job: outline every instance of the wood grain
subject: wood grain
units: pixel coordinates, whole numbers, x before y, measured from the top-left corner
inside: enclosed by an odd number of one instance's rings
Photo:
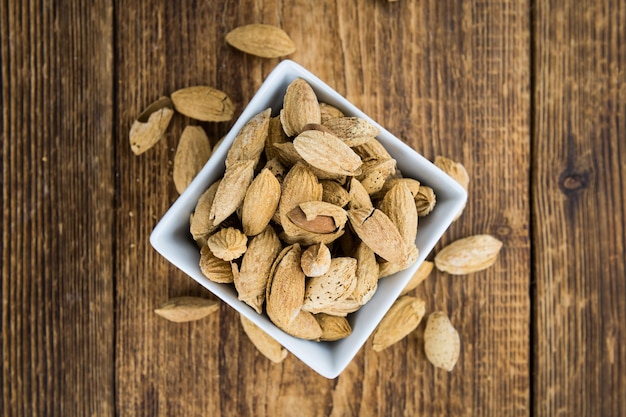
[[[533,190],[535,303],[533,380],[534,414],[539,416],[626,415],[626,348],[623,343],[626,319],[626,272],[624,264],[626,257],[626,141],[626,43],[626,6],[620,1],[587,2],[579,7],[564,7],[560,2],[538,1],[536,10],[534,66],[536,82],[534,91],[535,115],[533,146]]]
[[[414,415],[529,415],[529,214],[528,191],[530,142],[529,123],[529,5],[525,2],[486,2],[472,6],[463,2],[311,2],[296,0],[283,2],[244,1],[176,7],[158,2],[116,2],[119,122],[117,128],[120,180],[117,234],[119,243],[117,299],[117,410],[123,415],[205,414],[275,416]],[[239,327],[236,313],[228,308],[203,321],[181,325],[168,324],[151,313],[155,306],[174,295],[207,293],[160,258],[147,245],[151,228],[177,197],[171,179],[171,163],[178,136],[188,120],[176,117],[165,141],[139,158],[132,155],[124,139],[134,117],[151,101],[180,87],[205,83],[227,91],[240,112],[278,60],[265,60],[242,54],[224,44],[223,36],[232,28],[255,21],[283,26],[299,47],[292,57],[430,159],[441,153],[464,162],[473,178],[471,198],[465,215],[446,236],[446,240],[488,231],[506,242],[500,263],[490,271],[459,279],[440,274],[432,277],[419,293],[428,300],[430,309],[447,310],[463,336],[463,356],[454,374],[434,370],[422,353],[420,332],[378,355],[367,346],[336,381],[324,379],[291,356],[282,365],[272,365],[256,352]],[[229,123],[204,125],[214,141],[227,131]]]
[[[113,9],[106,4],[95,4],[90,7],[59,2],[1,2],[0,9],[2,111],[0,149],[2,205],[2,305],[0,311],[2,334],[2,360],[0,414],[18,416],[59,415],[107,416],[114,414],[114,374],[113,269],[114,243],[112,234],[114,201],[113,120]]]

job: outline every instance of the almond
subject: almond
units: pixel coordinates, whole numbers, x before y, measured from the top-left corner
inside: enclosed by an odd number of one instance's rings
[[[249,236],[253,236],[262,232],[269,223],[278,206],[281,195],[281,187],[279,182],[268,169],[263,169],[251,183],[246,192],[241,213],[241,217],[244,233]]]
[[[201,319],[219,310],[219,305],[218,301],[197,297],[184,296],[182,297],[172,298],[160,307],[154,310],[156,314],[170,321],[178,323],[193,321]]]
[[[301,133],[304,126],[310,123],[321,123],[321,118],[319,104],[315,93],[311,87],[305,80],[298,78],[288,85],[284,98],[283,108],[280,113],[280,119],[285,133],[289,136],[295,136]]]
[[[387,261],[401,264],[405,263],[408,257],[408,252],[404,241],[397,228],[389,218],[381,211],[377,209],[372,210],[368,209],[348,210],[348,216],[351,226],[360,239],[374,251],[378,255]]]
[[[171,99],[176,110],[182,114],[193,119],[203,121],[213,121],[215,122],[231,120],[234,114],[233,106],[229,97],[222,91],[206,86],[194,86],[178,90],[171,94]]]
[[[322,201],[324,201],[336,205],[340,207],[345,207],[350,200],[350,196],[348,192],[342,185],[335,181],[329,180],[322,180],[321,183],[323,188]]]
[[[265,300],[266,293],[266,289],[272,265],[282,248],[281,243],[272,227],[268,226],[263,232],[253,237],[250,242],[246,251],[243,256],[240,269],[239,274],[234,276],[234,282],[238,295],[238,299],[245,302],[256,310],[259,315],[262,311],[262,306]]]
[[[230,227],[222,229],[207,239],[207,244],[212,253],[217,257],[226,261],[230,261],[239,258],[247,250],[247,236],[235,228]]]
[[[402,295],[406,294],[414,289],[420,285],[431,273],[434,267],[434,263],[430,261],[424,261],[413,275],[409,281],[405,286],[401,294]]]
[[[464,275],[483,270],[494,264],[502,247],[502,242],[492,236],[484,234],[485,235],[476,235],[457,240],[443,248],[435,257],[434,261],[436,266],[440,271],[447,272],[454,275]]]
[[[436,197],[433,189],[430,187],[421,184],[418,193],[414,198],[417,211],[419,217],[423,217],[429,214],[434,208],[436,204]]]
[[[361,145],[367,142],[380,133],[379,129],[364,119],[356,117],[339,117],[324,121],[323,126],[325,127],[347,144],[348,146],[353,147]]]
[[[332,305],[336,302],[346,298],[351,295],[356,285],[356,273],[357,263],[354,258],[346,257],[332,258],[330,267],[326,273],[318,277],[309,278],[306,283],[304,299],[303,310],[315,313],[321,312],[326,308]]]
[[[194,240],[199,244],[200,248],[206,244],[206,240],[212,232],[216,230],[218,226],[214,225],[212,221],[209,218],[209,214],[221,179],[214,183],[203,193],[199,199],[193,214],[190,217],[190,231]]]
[[[173,178],[175,186],[179,194],[182,194],[211,156],[211,147],[209,139],[201,126],[187,126],[184,130],[180,138],[174,160],[173,173]]]
[[[264,149],[268,134],[269,124],[271,113],[271,109],[269,108],[258,114],[248,121],[242,128],[233,142],[228,152],[226,160],[226,167],[228,167],[237,161],[246,160],[251,160],[255,161],[255,166],[258,161]]]
[[[286,32],[280,28],[275,26],[264,24],[248,24],[250,25],[241,26],[229,32],[225,38],[227,43],[240,51],[263,58],[276,58],[288,55],[294,53],[296,48],[294,43]]]
[[[301,260],[301,266],[303,271],[307,277],[316,277],[321,276],[329,270],[331,263],[331,254],[329,249],[324,243],[319,243],[309,247],[302,253]]]
[[[359,304],[364,305],[371,299],[377,290],[378,276],[378,265],[376,261],[376,257],[374,253],[365,243],[361,242],[357,248],[354,255],[357,261],[356,277],[357,283],[353,291],[352,296]]]
[[[226,170],[224,176],[219,185],[209,214],[209,218],[214,224],[218,225],[234,212],[242,203],[245,197],[247,190],[253,179],[254,173],[254,161],[248,160],[234,162]]]
[[[174,113],[172,101],[166,97],[162,97],[150,105],[140,114],[131,127],[129,134],[129,140],[131,149],[135,155],[139,155],[151,148],[162,139],[167,128]]]
[[[305,277],[300,265],[301,249],[298,243],[285,248],[278,256],[273,265],[271,270],[266,293],[266,311],[271,321],[284,331],[286,331],[299,314],[303,304],[305,288]]]
[[[446,314],[442,312],[434,312],[428,318],[424,334],[424,348],[427,359],[436,367],[444,369],[450,373],[455,366],[460,353],[460,340],[458,332],[452,325]]]
[[[372,346],[373,350],[378,352],[383,350],[401,340],[416,329],[425,314],[425,301],[413,297],[407,296],[403,296],[397,299],[383,318],[374,332],[372,338],[373,342]]]
[[[296,150],[306,162],[315,167],[330,174],[352,176],[360,174],[361,158],[347,145],[334,135],[328,133],[315,130],[309,130],[301,133],[294,139],[293,143]]]
[[[320,326],[322,331],[322,334],[319,340],[326,341],[334,341],[339,340],[348,336],[352,333],[352,329],[346,317],[334,316],[322,313],[314,316]]]
[[[229,262],[215,256],[208,246],[204,246],[201,250],[201,255],[199,263],[200,268],[203,275],[213,282],[220,283],[232,283],[234,279],[233,271]]]
[[[324,122],[330,119],[341,117],[344,117],[344,113],[338,108],[327,103],[319,103],[321,118],[321,123],[324,124]]]
[[[263,355],[274,363],[280,363],[285,359],[288,353],[279,343],[266,333],[259,327],[251,321],[241,314],[240,315],[240,320],[244,331],[250,340],[259,351]]]

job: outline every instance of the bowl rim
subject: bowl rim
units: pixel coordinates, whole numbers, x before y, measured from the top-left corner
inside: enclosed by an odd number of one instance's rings
[[[404,286],[452,223],[456,215],[464,206],[467,199],[467,192],[450,177],[404,142],[392,134],[308,70],[291,60],[283,60],[272,70],[203,168],[188,187],[175,201],[155,226],[150,236],[150,242],[154,249],[170,262],[227,304],[259,326],[288,350],[319,374],[330,379],[336,378],[348,365],[367,341],[376,326],[401,292]],[[380,301],[381,307],[373,313],[369,311],[363,319],[353,314],[352,319],[372,330],[352,334],[347,338],[337,342],[314,342],[295,338],[285,333],[268,320],[265,314],[260,315],[242,301],[233,301],[232,293],[222,286],[231,284],[217,284],[198,274],[199,267],[196,261],[195,269],[189,262],[190,257],[199,257],[199,250],[189,234],[189,217],[199,197],[211,183],[222,175],[227,152],[239,131],[251,118],[267,107],[261,105],[282,90],[295,78],[303,78],[313,87],[320,100],[337,106],[347,114],[366,119],[381,130],[378,138],[391,154],[415,163],[408,166],[408,170],[419,169],[437,182],[438,188],[445,191],[446,198],[445,203],[438,202],[433,213],[438,210],[438,221],[435,239],[428,239],[429,244],[424,248],[419,247],[420,253],[416,263],[402,272],[402,279],[398,280],[399,273],[379,281],[381,287],[386,285],[389,298]],[[182,248],[172,244],[175,239],[187,239],[196,247],[195,255],[184,252]],[[186,237],[181,227],[181,214],[186,214]],[[306,348],[311,344],[324,347],[318,349]],[[336,346],[342,346],[338,354],[334,355]],[[441,211],[441,204],[446,204],[444,212]],[[319,359],[327,351],[327,358]],[[191,202],[194,206],[189,210]]]

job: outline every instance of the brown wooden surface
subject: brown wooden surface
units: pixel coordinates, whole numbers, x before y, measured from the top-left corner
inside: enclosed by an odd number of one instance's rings
[[[567,8],[557,1],[319,1],[292,0],[184,2],[118,0],[105,2],[0,2],[2,116],[0,123],[2,218],[1,415],[119,416],[211,415],[298,416],[529,416],[626,415],[626,283],[625,279],[626,155],[626,8],[620,0],[586,1]],[[382,353],[373,353],[368,343],[338,379],[325,380],[292,356],[275,366],[253,349],[229,306],[200,322],[171,324],[152,313],[169,296],[210,294],[151,250],[148,239],[152,228],[177,197],[171,177],[174,152],[181,130],[192,121],[176,115],[164,141],[140,157],[132,155],[126,138],[133,119],[150,101],[184,86],[208,83],[227,92],[240,112],[278,61],[243,55],[225,44],[224,35],[235,26],[256,22],[279,25],[291,35],[299,49],[290,58],[303,65],[429,159],[441,154],[463,162],[471,175],[469,203],[463,215],[445,235],[442,244],[475,233],[492,233],[506,244],[495,267],[463,278],[435,273],[415,292],[427,299],[429,308],[447,311],[462,337],[462,355],[453,373],[433,369],[421,349],[421,329]],[[202,124],[214,142],[227,132],[231,124]]]

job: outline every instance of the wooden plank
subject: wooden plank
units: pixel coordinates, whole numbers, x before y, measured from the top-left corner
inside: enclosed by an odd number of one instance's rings
[[[16,416],[56,415],[73,416],[114,415],[113,286],[113,223],[114,193],[112,128],[113,114],[112,7],[104,2],[88,5],[64,2],[0,2],[0,14],[2,109],[0,148],[2,208],[2,304],[0,311],[2,334],[2,360],[0,414]]]
[[[529,415],[529,207],[528,203],[530,136],[529,131],[529,5],[526,1],[444,2],[310,2],[301,0],[256,2],[255,1],[196,3],[192,9],[155,2],[117,2],[119,109],[118,137],[120,193],[117,265],[117,407],[120,415],[202,414],[276,416],[297,414],[301,416],[354,415]],[[490,270],[467,277],[434,276],[417,292],[428,300],[429,310],[440,309],[449,312],[463,339],[463,353],[457,368],[451,374],[433,369],[422,353],[421,330],[383,353],[375,354],[368,345],[338,379],[329,382],[291,356],[281,365],[273,365],[256,352],[239,327],[236,314],[226,306],[218,314],[198,322],[174,325],[156,317],[151,311],[168,297],[185,294],[210,295],[151,251],[147,240],[153,226],[177,196],[171,178],[171,166],[178,135],[189,120],[176,116],[164,142],[140,157],[133,156],[125,141],[132,119],[151,101],[178,88],[203,83],[227,91],[240,112],[278,60],[265,60],[245,55],[228,47],[222,39],[235,26],[256,22],[281,25],[292,37],[300,49],[291,56],[429,158],[442,154],[464,162],[473,179],[470,200],[465,213],[445,237],[446,241],[476,233],[491,233],[506,242],[499,263]],[[229,124],[203,124],[214,141],[227,131]]]
[[[625,199],[626,193],[626,78],[624,72],[626,65],[626,7],[622,1],[585,1],[575,7],[565,7],[558,1],[537,1],[534,48],[536,80],[534,92],[535,124],[533,135],[533,190],[535,302],[533,381],[534,412],[537,416],[626,415],[626,346],[620,342],[626,330],[626,273],[624,262],[626,255]]]

